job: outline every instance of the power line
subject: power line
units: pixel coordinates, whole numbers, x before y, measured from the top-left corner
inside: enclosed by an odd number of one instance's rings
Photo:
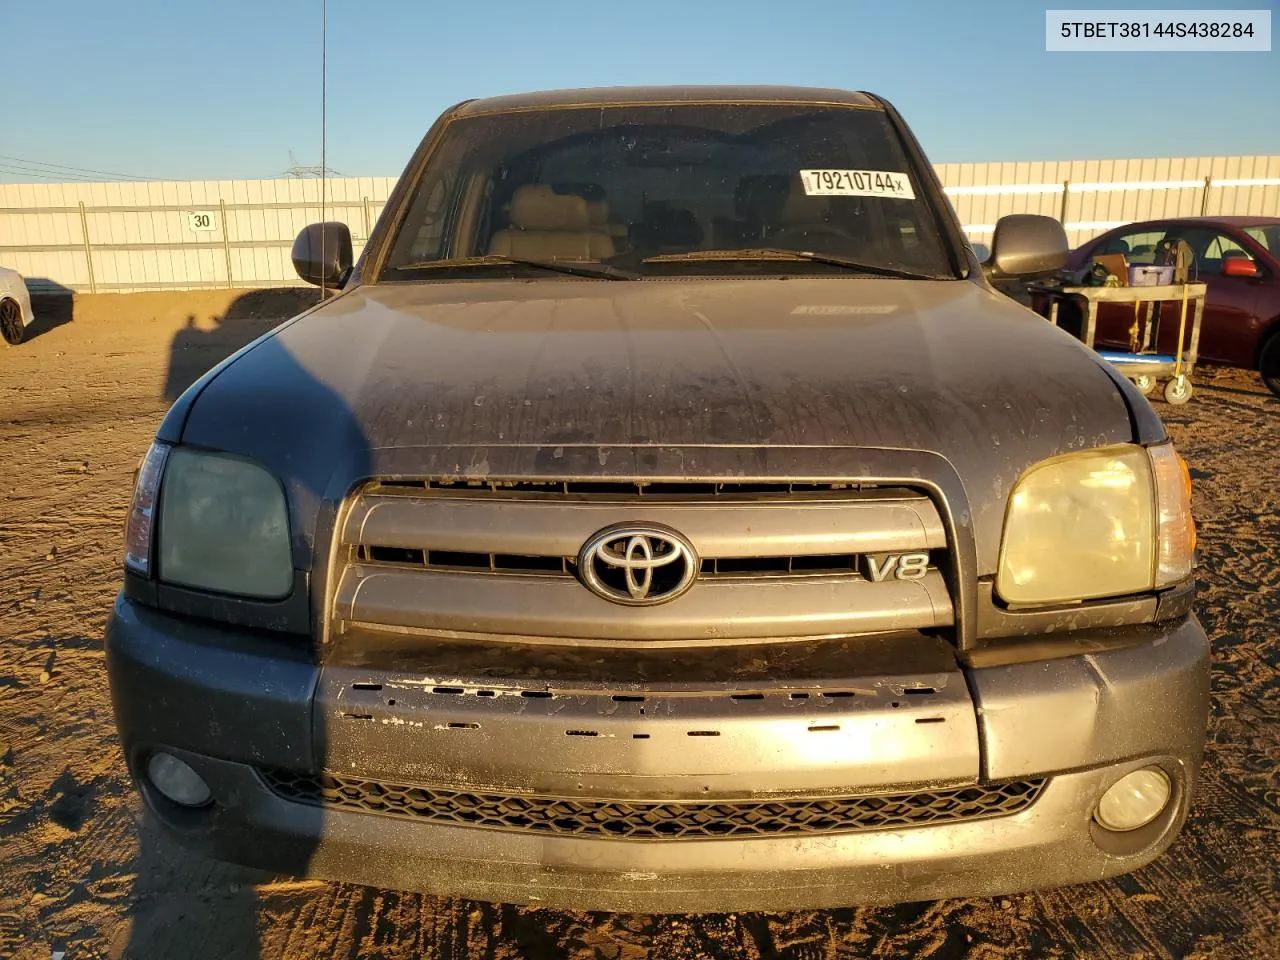
[[[291,178],[343,177],[339,171],[319,165],[302,165],[296,164],[276,176]]]
[[[73,174],[65,171],[44,171],[7,165],[0,165],[0,171],[7,175],[65,182],[98,182],[121,183],[129,181],[114,179],[106,179],[102,177]]]
[[[91,174],[113,179],[134,180],[147,180],[156,178],[106,171],[98,169],[33,160],[0,154],[0,160],[29,167],[38,168],[53,171],[66,171],[70,174]]]
[[[67,165],[10,156],[0,155],[0,159],[26,166],[56,171],[66,171],[76,174],[90,174],[112,178],[135,180],[155,179],[137,175],[106,171],[94,168],[86,168],[73,165]]]
[[[64,172],[57,173],[43,172],[0,164],[0,174],[23,177],[28,177],[61,182],[82,182],[86,183],[99,182],[129,182],[117,180],[103,180],[99,177],[76,175]]]
[[[291,178],[312,178],[342,176],[342,174],[326,165],[307,165],[298,163],[291,149],[289,155],[291,166],[280,174],[275,175]],[[322,146],[322,158],[325,153]],[[322,130],[322,140],[324,135]]]

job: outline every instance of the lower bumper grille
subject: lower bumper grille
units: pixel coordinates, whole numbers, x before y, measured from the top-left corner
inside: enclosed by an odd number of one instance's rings
[[[1047,781],[1042,779],[923,792],[872,796],[764,801],[676,802],[644,802],[557,798],[472,792],[392,783],[325,774],[317,775],[272,769],[261,772],[270,789],[287,800],[314,805],[476,827],[571,836],[645,840],[668,840],[840,833],[1001,817],[1027,809],[1041,795]]]

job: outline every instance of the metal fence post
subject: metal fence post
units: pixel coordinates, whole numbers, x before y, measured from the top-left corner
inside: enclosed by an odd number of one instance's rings
[[[233,288],[232,263],[232,259],[227,218],[225,201],[220,197],[219,202],[224,251],[226,266],[226,279],[228,288]]]
[[[1204,181],[1203,193],[1201,201],[1200,216],[1206,216],[1208,211],[1208,204],[1212,183],[1212,176],[1205,176]]]
[[[1065,230],[1069,192],[1070,180],[1064,180],[1062,186],[1062,195],[1060,207],[1060,214],[1059,219]]]
[[[363,197],[362,200],[364,224],[364,234],[366,241],[371,234],[371,223],[369,201],[369,197]]]
[[[87,220],[86,208],[84,202],[79,201],[79,210],[82,229],[83,243],[85,252],[89,278],[90,292],[96,294],[96,285]]]

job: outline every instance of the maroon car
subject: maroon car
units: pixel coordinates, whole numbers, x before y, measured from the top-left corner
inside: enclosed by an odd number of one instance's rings
[[[1064,274],[1079,276],[1088,266],[1091,258],[1103,254],[1123,254],[1130,264],[1152,264],[1162,240],[1181,239],[1190,244],[1195,257],[1191,277],[1207,283],[1208,291],[1198,355],[1202,361],[1259,371],[1269,390],[1280,396],[1280,217],[1221,216],[1168,219],[1126,224],[1092,239],[1069,254]],[[1099,304],[1096,345],[1126,348],[1133,317],[1132,308],[1124,304]],[[1165,303],[1162,310],[1175,321],[1161,324],[1157,344],[1161,353],[1175,352],[1178,330],[1176,307]]]

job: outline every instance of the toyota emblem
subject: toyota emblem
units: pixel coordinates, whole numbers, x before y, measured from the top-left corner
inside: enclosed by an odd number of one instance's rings
[[[655,605],[676,599],[691,587],[698,573],[699,562],[692,546],[684,537],[670,529],[655,524],[620,524],[598,531],[582,547],[577,558],[578,571],[584,585],[601,597],[615,603],[637,606]]]

